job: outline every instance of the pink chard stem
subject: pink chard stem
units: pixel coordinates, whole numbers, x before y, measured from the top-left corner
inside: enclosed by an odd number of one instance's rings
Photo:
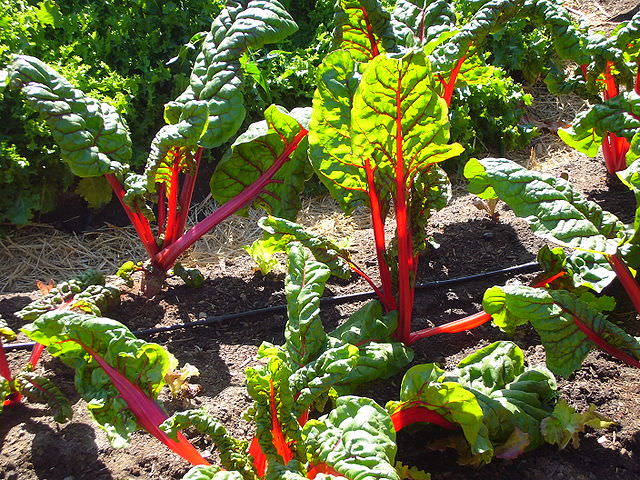
[[[136,385],[125,376],[106,362],[99,354],[84,344],[77,342],[86,351],[91,355],[105,372],[141,426],[169,448],[193,465],[210,465],[181,433],[177,433],[177,440],[172,439],[163,431],[158,426],[167,419],[167,415],[154,400],[150,398]]]
[[[166,248],[154,256],[154,263],[166,271],[173,265],[179,256],[204,235],[224,220],[237,211],[250,204],[272,180],[273,177],[284,164],[288,161],[290,156],[295,150],[300,142],[308,133],[306,129],[301,129],[284,151],[268,169],[251,185],[242,192],[219,208],[192,228]]]
[[[105,177],[111,186],[122,206],[130,221],[134,227],[148,254],[152,258],[158,251],[158,247],[154,238],[149,222],[144,216],[137,212],[132,211],[124,202],[123,197],[124,199],[125,192],[121,184],[113,174],[106,174]]]
[[[623,260],[617,255],[608,255],[607,258],[609,262],[628,295],[632,302],[637,312],[640,314],[640,287]]]
[[[4,378],[9,382],[13,381],[8,361],[6,354],[5,349],[2,343],[2,339],[0,337],[0,375]],[[14,405],[20,403],[22,396],[18,391],[14,391],[5,399],[0,398],[0,400],[4,406]]]
[[[195,165],[193,172],[186,174],[179,200],[180,210],[178,215],[177,236],[183,235],[187,220],[187,219],[191,204],[201,159],[204,149],[199,147],[194,156]]]

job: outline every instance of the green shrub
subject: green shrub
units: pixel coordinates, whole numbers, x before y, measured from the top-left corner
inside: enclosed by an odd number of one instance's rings
[[[149,143],[162,123],[163,106],[185,88],[190,67],[189,49],[184,47],[196,32],[208,30],[212,19],[222,8],[223,0],[199,0],[170,2],[134,0],[2,0],[6,6],[0,14],[0,68],[6,63],[11,53],[22,53],[39,57],[89,95],[112,104],[127,120],[135,147],[133,165],[144,166]],[[55,193],[70,188],[74,182],[66,167],[60,164],[57,149],[41,120],[11,93],[5,92],[0,105],[0,118],[4,119],[0,128],[0,180],[5,194],[0,202],[0,222],[10,222],[18,225],[28,223],[36,212],[47,212],[55,207]],[[176,56],[180,54],[169,66],[167,61]]]

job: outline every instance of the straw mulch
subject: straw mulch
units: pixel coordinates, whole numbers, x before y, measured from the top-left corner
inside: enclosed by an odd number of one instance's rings
[[[48,225],[35,225],[13,231],[10,235],[0,237],[0,293],[30,292],[36,288],[36,282],[64,281],[91,267],[107,273],[114,273],[126,260],[144,261],[147,256],[132,227],[117,227],[109,225],[93,231],[80,234],[62,232]],[[194,246],[181,260],[184,265],[202,268],[211,264],[224,265],[224,260],[245,254],[240,247],[250,244],[262,235],[256,221],[265,213],[257,210],[251,210],[247,217],[231,217],[197,242]],[[315,232],[340,238],[348,237],[357,229],[368,227],[368,218],[365,211],[360,211],[351,217],[345,217],[340,211],[336,203],[328,198],[305,200],[298,220]],[[216,209],[218,205],[208,196],[200,203],[194,206],[190,215],[191,225]]]

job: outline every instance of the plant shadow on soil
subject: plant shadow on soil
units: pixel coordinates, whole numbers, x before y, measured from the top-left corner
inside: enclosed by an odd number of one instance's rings
[[[96,437],[96,431],[92,426],[85,423],[74,422],[61,426],[54,424],[50,426],[46,420],[49,415],[47,410],[28,407],[21,405],[12,410],[7,422],[5,419],[0,427],[0,446],[4,441],[7,433],[14,428],[19,428],[21,437],[30,440],[30,461],[34,475],[37,479],[66,478],[80,475],[84,478],[94,477],[103,480],[109,480],[113,478],[106,465],[99,458],[99,449],[95,441]],[[4,466],[6,476],[0,476],[9,480],[18,480],[22,478],[17,472],[25,458],[8,458]]]

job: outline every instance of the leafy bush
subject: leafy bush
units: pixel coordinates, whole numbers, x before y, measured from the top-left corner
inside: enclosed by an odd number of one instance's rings
[[[5,0],[6,9],[0,15],[0,68],[7,63],[10,52],[37,56],[52,66],[76,86],[94,98],[109,103],[128,120],[134,142],[139,148],[134,150],[133,165],[143,165],[146,158],[146,148],[158,127],[163,105],[184,89],[188,82],[189,62],[185,61],[190,50],[183,47],[177,60],[167,67],[167,61],[178,54],[180,46],[188,43],[194,33],[208,28],[211,20],[221,9],[223,1],[200,0],[188,2],[60,0],[27,1],[23,0]],[[36,212],[45,212],[55,208],[56,192],[73,186],[73,178],[59,160],[59,153],[42,121],[12,93],[6,92],[0,102],[0,117],[7,119],[0,128],[0,165],[3,173],[0,178],[5,194],[0,204],[0,220],[18,224],[28,223]]]
[[[533,96],[525,93],[523,87],[506,74],[501,67],[486,66],[490,73],[486,78],[486,83],[469,83],[457,87],[453,97],[450,111],[451,121],[451,139],[465,145],[465,152],[461,158],[456,159],[456,165],[463,165],[462,160],[489,151],[503,153],[509,150],[516,150],[528,144],[538,133],[533,125],[521,123],[526,107],[532,104]]]

